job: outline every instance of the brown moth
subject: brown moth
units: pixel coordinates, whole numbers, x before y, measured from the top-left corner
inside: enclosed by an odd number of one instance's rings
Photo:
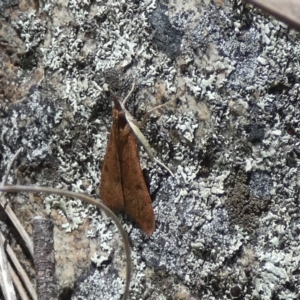
[[[155,229],[155,218],[152,206],[152,202],[141,169],[137,143],[136,138],[126,118],[126,111],[121,103],[114,97],[114,107],[112,112],[113,116],[113,121],[102,169],[102,176],[100,188],[100,194],[104,204],[117,213],[123,209],[129,216],[147,235],[151,235]]]

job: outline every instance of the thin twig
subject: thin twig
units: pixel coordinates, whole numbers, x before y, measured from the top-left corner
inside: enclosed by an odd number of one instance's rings
[[[16,270],[18,270],[18,273],[27,289],[29,293],[34,300],[37,300],[37,296],[34,288],[27,274],[19,262],[19,261],[16,255],[13,250],[8,243],[7,245],[6,243],[6,250],[8,255],[10,259],[13,263],[15,267]],[[6,240],[2,233],[0,232],[1,237],[3,240],[5,244],[6,242]]]
[[[7,203],[2,197],[0,200],[1,207],[2,206],[10,219],[18,231],[20,235],[24,241],[32,257],[33,257],[33,245],[31,240],[29,236],[23,227],[19,220],[14,213],[10,207]]]
[[[265,11],[274,16],[281,21],[286,23],[290,26],[299,31],[300,31],[300,5],[299,0],[284,0],[286,1],[278,0],[247,0],[245,1],[249,3],[255,5]]]
[[[31,240],[29,236],[16,216],[8,204],[8,203],[5,199],[1,197],[0,199],[0,203],[3,208],[14,225],[23,239],[32,257],[33,257],[33,245]],[[13,163],[16,159],[19,154],[23,151],[23,148],[20,148],[15,154],[12,158],[9,163],[5,174],[3,178],[2,185],[6,184],[7,179]]]
[[[5,300],[16,300],[16,296],[9,270],[8,262],[7,257],[5,253],[4,245],[1,236],[0,237],[0,283],[2,292],[4,296]]]
[[[17,290],[19,295],[22,300],[31,300],[28,297],[26,292],[22,285],[22,284],[19,279],[17,275],[12,267],[10,263],[9,264],[9,271],[12,278],[14,284]]]
[[[2,180],[3,185],[7,183],[8,176],[10,171],[12,167],[12,165],[16,159],[23,150],[22,146],[15,154],[10,161],[7,167],[6,172],[3,179]]]
[[[18,192],[37,193],[41,193],[39,192],[46,193],[57,194],[63,196],[74,198],[78,198],[88,203],[96,206],[102,210],[113,220],[119,231],[121,235],[123,242],[125,251],[126,259],[126,278],[123,299],[124,300],[128,299],[131,273],[131,267],[130,246],[128,236],[122,226],[116,215],[108,208],[100,202],[84,194],[77,193],[64,190],[60,190],[52,188],[44,187],[18,186],[20,185],[4,186],[0,185],[0,191],[5,192],[10,192],[14,193]]]
[[[0,235],[0,270],[1,268],[0,277],[0,283],[3,294],[6,300],[14,300],[16,299],[16,295],[11,276],[11,274],[9,271],[9,265],[5,251],[4,246],[4,240],[2,235]],[[16,158],[22,150],[22,148],[16,152],[16,153],[11,160],[7,167],[7,169],[5,174],[3,178],[3,181],[1,185],[4,185],[6,182],[13,163]],[[1,204],[4,203],[4,209],[7,203],[1,199]]]

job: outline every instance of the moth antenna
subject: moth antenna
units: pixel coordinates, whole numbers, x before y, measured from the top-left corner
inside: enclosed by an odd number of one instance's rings
[[[135,124],[134,120],[130,114],[125,110],[125,116],[128,123],[131,129],[136,137],[142,145],[147,153],[151,161],[153,161],[155,160],[153,152],[151,149],[151,147],[146,138],[140,130],[138,126],[138,125]]]
[[[133,82],[131,89],[125,98],[122,102],[122,103],[123,108],[130,97],[133,92],[135,88],[135,85],[136,81],[134,77]]]
[[[153,159],[157,162],[157,163],[168,171],[172,177],[175,177],[174,173],[164,164],[156,158]]]
[[[135,79],[134,79],[131,90],[130,91],[126,97],[122,102],[119,102],[121,107],[121,108],[125,114],[126,119],[131,129],[136,137],[142,145],[147,153],[151,161],[155,161],[161,166],[167,170],[173,178],[175,176],[173,172],[164,164],[154,157],[153,150],[152,152],[151,147],[147,140],[143,134],[140,130],[139,127],[141,127],[145,124],[147,119],[151,113],[155,110],[160,108],[179,98],[184,95],[186,91],[186,87],[178,94],[176,95],[170,100],[165,103],[155,107],[148,111],[139,126],[137,125],[135,120],[128,111],[125,107],[125,103],[127,102],[133,91],[135,87]]]
[[[147,153],[151,161],[154,161],[154,155],[149,144],[147,140],[143,134],[140,130],[138,124],[125,107],[125,104],[129,98],[133,91],[135,87],[135,79],[134,79],[131,90],[130,91],[126,97],[122,102],[119,102],[121,108],[125,114],[126,119],[131,129],[136,137],[142,145]]]
[[[141,122],[140,123],[141,128],[143,126],[144,126],[148,118],[152,112],[167,105],[171,102],[175,101],[176,99],[181,97],[185,94],[186,90],[186,87],[184,87],[184,88],[180,93],[175,95],[171,100],[167,101],[167,102],[157,106],[151,109],[147,112],[146,113]]]

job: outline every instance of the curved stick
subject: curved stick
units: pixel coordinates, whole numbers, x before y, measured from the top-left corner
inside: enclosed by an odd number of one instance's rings
[[[116,215],[108,208],[104,205],[95,199],[87,195],[69,191],[65,190],[61,190],[53,188],[45,187],[22,186],[18,185],[0,185],[0,191],[5,192],[10,192],[14,193],[18,192],[37,193],[43,192],[44,193],[51,193],[74,198],[78,198],[88,203],[96,206],[102,210],[112,219],[119,231],[121,235],[123,242],[125,251],[126,259],[126,274],[125,289],[123,297],[123,300],[127,300],[129,293],[129,289],[131,273],[130,246],[128,236],[122,226]]]

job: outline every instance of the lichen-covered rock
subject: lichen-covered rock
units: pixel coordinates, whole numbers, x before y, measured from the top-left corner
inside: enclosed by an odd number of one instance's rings
[[[119,216],[130,236],[132,246],[133,272],[130,299],[137,299],[297,299],[300,291],[298,270],[299,258],[299,134],[300,105],[298,100],[300,75],[298,60],[300,53],[299,34],[290,30],[283,24],[240,1],[118,1],[88,1],[72,0],[63,2],[52,0],[1,4],[0,60],[3,67],[0,73],[0,95],[1,169],[2,175],[10,158],[21,146],[25,149],[16,162],[14,174],[9,177],[9,182],[54,186],[97,196],[108,133],[111,125],[111,103],[108,92],[112,91],[120,98],[125,97],[135,78],[136,88],[127,105],[128,110],[138,119],[149,109],[170,99],[185,88],[185,94],[164,108],[154,112],[142,130],[159,159],[175,173],[174,178],[158,165],[150,162],[142,146],[140,153],[156,216],[156,230],[149,239],[124,215]],[[57,269],[60,291],[74,299],[121,299],[124,281],[124,258],[119,237],[110,220],[93,208],[75,199],[64,199],[52,195],[35,198],[21,195],[10,200],[26,229],[30,230],[30,218],[36,214],[49,214],[55,223],[57,247],[62,247],[62,240],[68,240],[72,259],[57,249]],[[71,277],[61,271],[68,264]]]

